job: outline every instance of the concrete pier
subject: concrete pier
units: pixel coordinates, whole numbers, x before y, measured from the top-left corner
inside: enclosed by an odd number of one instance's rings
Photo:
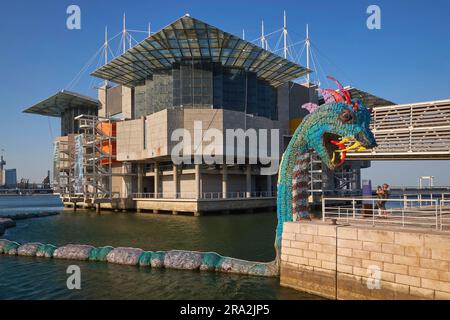
[[[162,211],[192,214],[197,217],[196,213],[201,212],[206,213],[238,211],[247,212],[250,210],[269,210],[275,206],[276,206],[276,198],[272,197],[270,198],[261,198],[211,199],[135,199],[137,209],[142,210],[151,210],[155,213]]]

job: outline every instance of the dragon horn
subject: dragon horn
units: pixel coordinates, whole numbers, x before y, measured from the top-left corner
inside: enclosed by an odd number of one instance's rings
[[[338,86],[340,91],[345,97],[347,103],[351,105],[352,104],[351,100],[351,96],[348,90],[346,90],[338,80],[333,77],[329,76],[327,76],[327,78],[335,82]]]
[[[330,89],[321,89],[322,92],[326,92],[331,94],[333,97],[336,103],[337,102],[344,102],[344,97],[334,90]]]

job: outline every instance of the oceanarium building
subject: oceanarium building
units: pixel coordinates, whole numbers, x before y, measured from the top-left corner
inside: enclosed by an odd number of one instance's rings
[[[90,205],[96,204],[114,209],[131,209],[178,213],[188,212],[196,215],[212,211],[250,210],[276,207],[276,172],[267,173],[268,162],[250,158],[251,141],[247,135],[244,151],[233,144],[231,148],[224,134],[228,130],[267,132],[271,161],[278,161],[295,130],[307,113],[300,107],[307,102],[318,102],[317,88],[309,83],[299,84],[292,81],[308,74],[310,70],[253,44],[189,16],[185,15],[95,71],[92,75],[105,80],[105,84],[98,89],[98,100],[64,90],[24,111],[61,118],[61,136],[55,140],[54,167],[54,187],[67,204]],[[311,163],[311,202],[317,201],[322,194],[359,193],[361,188],[360,169],[371,164],[363,161],[350,161],[335,173],[327,172],[314,157]],[[203,136],[206,130],[215,129],[223,133],[223,140],[213,141],[215,156],[234,155],[236,162],[223,164],[191,161],[176,164],[171,154],[180,142],[172,138],[177,129],[183,129],[190,137]],[[202,154],[212,141],[184,139],[184,149],[195,155]],[[274,141],[269,132],[278,132]],[[258,147],[262,143],[258,134]]]

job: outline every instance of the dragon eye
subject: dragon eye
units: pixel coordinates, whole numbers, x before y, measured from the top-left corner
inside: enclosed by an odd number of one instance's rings
[[[340,118],[344,123],[347,123],[353,121],[354,118],[352,112],[348,110],[345,110],[341,113]]]

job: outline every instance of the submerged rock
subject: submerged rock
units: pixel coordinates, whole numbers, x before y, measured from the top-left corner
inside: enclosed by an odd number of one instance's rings
[[[38,249],[36,253],[36,257],[39,257],[52,258],[54,252],[57,248],[56,246],[49,244],[42,244]]]
[[[166,252],[162,251],[158,251],[160,252],[156,252],[152,253],[151,260],[151,267],[154,268],[162,268],[164,267],[164,263]]]
[[[84,261],[89,260],[90,253],[94,248],[93,246],[87,245],[74,245],[68,244],[70,245],[63,246],[56,249],[53,254],[53,257],[57,259],[61,259],[78,260]]]
[[[0,218],[0,226],[2,226],[4,230],[9,229],[7,228],[12,228],[16,226],[16,222],[12,219],[8,218]]]
[[[1,237],[5,233],[6,229],[16,227],[16,223],[15,220],[21,220],[33,218],[37,218],[51,216],[56,215],[59,213],[57,212],[42,212],[38,213],[24,213],[12,215],[6,215],[1,217],[0,220],[0,235]]]
[[[89,255],[89,260],[92,261],[98,261],[102,262],[107,261],[107,256],[114,248],[110,246],[104,246],[106,247],[102,247],[94,248],[92,249]]]
[[[36,213],[22,213],[11,215],[7,215],[6,217],[13,220],[21,220],[35,218],[39,218],[57,215],[60,214],[57,212],[40,212]]]
[[[36,256],[38,250],[41,245],[42,247],[42,244],[40,243],[29,243],[27,244],[26,244],[19,246],[17,251],[19,256],[28,256],[32,257]]]
[[[139,259],[141,255],[144,251],[142,249],[132,248],[124,248],[120,247],[122,248],[116,248],[109,252],[107,256],[107,261],[111,263],[121,264],[126,265],[138,265],[139,263]]]
[[[188,251],[174,250],[166,253],[164,260],[164,265],[166,268],[179,269],[190,270],[194,270],[199,269],[202,263],[202,257],[201,253]]]

